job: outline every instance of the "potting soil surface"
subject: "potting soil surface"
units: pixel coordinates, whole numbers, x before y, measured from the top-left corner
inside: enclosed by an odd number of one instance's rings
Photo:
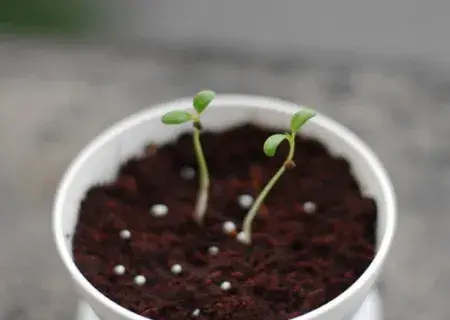
[[[239,232],[247,210],[239,200],[243,194],[256,198],[260,191],[282,164],[289,148],[282,143],[275,157],[269,158],[261,151],[264,140],[274,132],[251,125],[244,125],[222,133],[203,132],[201,138],[211,177],[210,200],[203,227],[192,221],[198,181],[190,169],[197,169],[191,134],[185,133],[174,143],[162,146],[149,146],[142,156],[137,156],[123,164],[113,182],[95,186],[88,190],[80,208],[80,215],[74,239],[74,259],[81,272],[104,295],[131,311],[154,320],[187,319],[287,320],[317,308],[336,297],[356,281],[372,261],[374,254],[377,208],[374,199],[363,194],[347,160],[330,154],[325,146],[313,139],[301,136],[297,139],[295,157],[296,167],[286,172],[275,186],[260,209],[253,226],[252,245],[248,246],[237,241],[234,233],[223,232],[224,222],[233,222]],[[159,216],[152,215],[151,207],[162,203],[168,209],[167,214]],[[116,265],[123,265],[126,272],[119,276],[113,271]],[[128,229],[132,236],[127,240],[120,237],[120,231]],[[135,284],[137,274],[145,277],[145,284]],[[180,273],[175,272],[173,265],[181,265]],[[211,247],[217,247],[217,253],[211,251]]]

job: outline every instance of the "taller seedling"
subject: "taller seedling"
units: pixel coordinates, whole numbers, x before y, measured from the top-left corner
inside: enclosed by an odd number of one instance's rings
[[[265,154],[270,157],[274,156],[279,146],[284,140],[288,141],[290,147],[288,155],[286,159],[281,167],[267,184],[257,198],[244,219],[243,230],[238,236],[238,240],[246,244],[251,244],[252,223],[260,207],[270,191],[286,170],[295,167],[295,164],[293,160],[295,149],[295,138],[297,133],[307,121],[315,116],[315,112],[308,109],[303,109],[293,115],[291,119],[290,132],[282,134],[275,134],[267,138],[264,144],[263,149]]]
[[[200,119],[200,116],[215,97],[215,93],[209,90],[205,90],[196,94],[193,100],[193,106],[195,110],[195,113],[191,113],[183,110],[172,111],[163,115],[162,122],[169,125],[175,125],[184,123],[192,120],[194,129],[193,136],[193,142],[198,164],[199,189],[198,191],[197,200],[194,213],[194,218],[199,224],[203,223],[205,213],[208,205],[209,185],[210,184],[208,168],[203,151],[200,139],[200,133],[202,126]]]

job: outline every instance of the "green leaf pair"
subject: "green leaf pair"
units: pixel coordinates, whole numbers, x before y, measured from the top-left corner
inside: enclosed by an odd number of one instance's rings
[[[272,157],[275,155],[278,148],[281,143],[285,140],[291,140],[306,122],[315,116],[315,111],[308,109],[304,109],[292,115],[290,129],[291,127],[291,133],[281,134],[275,134],[267,138],[264,144],[263,148],[264,152],[267,156]]]
[[[181,124],[190,121],[195,120],[197,117],[186,111],[181,110],[172,111],[167,113],[162,116],[162,122],[166,124],[172,124],[170,125]],[[205,90],[200,92],[194,97],[193,102],[193,106],[199,116],[212,101],[215,97],[215,93],[210,90]]]

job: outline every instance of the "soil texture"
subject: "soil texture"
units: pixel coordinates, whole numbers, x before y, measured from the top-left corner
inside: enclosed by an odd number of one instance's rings
[[[253,244],[249,246],[239,243],[233,235],[224,233],[223,224],[228,221],[234,222],[239,232],[247,209],[240,207],[239,196],[244,195],[256,196],[284,161],[288,148],[283,144],[273,158],[266,157],[262,150],[263,142],[273,131],[245,124],[221,133],[203,132],[201,137],[211,176],[210,200],[204,226],[200,227],[192,220],[198,182],[191,169],[197,170],[191,134],[184,134],[171,144],[156,147],[150,145],[142,155],[129,160],[122,165],[114,182],[91,187],[80,206],[79,220],[73,240],[74,261],[83,275],[102,293],[120,305],[140,315],[155,320],[199,319],[204,320],[287,320],[311,311],[336,297],[356,281],[372,261],[374,254],[377,208],[375,200],[363,194],[347,160],[330,154],[324,145],[311,138],[299,136],[296,145],[295,159],[296,167],[286,172],[269,195],[255,220],[253,230]],[[167,206],[167,215],[153,216],[150,208],[159,204]],[[124,265],[125,273],[118,276],[114,271],[115,265]],[[137,285],[134,280],[137,275],[145,276],[145,284]],[[120,231],[128,229],[131,235],[129,239],[120,238]],[[181,273],[175,274],[172,269],[177,264],[181,266]],[[227,281],[230,285],[229,290],[222,290]],[[211,247],[217,247],[218,253],[212,252]]]

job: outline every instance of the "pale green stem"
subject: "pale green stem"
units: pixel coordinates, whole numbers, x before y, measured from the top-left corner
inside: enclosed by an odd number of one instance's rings
[[[280,169],[279,169],[267,184],[261,192],[255,201],[253,205],[247,214],[244,220],[243,227],[244,236],[242,240],[247,244],[251,244],[251,239],[252,227],[253,221],[257,214],[262,204],[270,191],[286,170],[286,164],[292,160],[294,155],[295,147],[295,141],[294,143],[295,135],[293,134],[287,138],[290,146],[290,150],[287,158]]]
[[[193,139],[194,147],[197,159],[199,171],[199,188],[197,196],[197,200],[195,209],[194,214],[194,219],[198,222],[196,223],[202,224],[207,207],[208,201],[209,175],[207,166],[202,147],[200,140],[200,130],[196,127],[194,128]]]

